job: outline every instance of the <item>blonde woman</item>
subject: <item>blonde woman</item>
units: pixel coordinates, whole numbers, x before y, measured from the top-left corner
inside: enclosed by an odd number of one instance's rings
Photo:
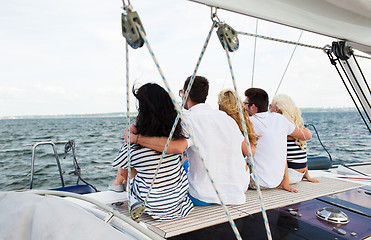
[[[287,160],[288,168],[289,184],[300,182],[304,178],[311,182],[319,182],[318,180],[310,178],[308,171],[307,162],[307,150],[306,141],[287,136]],[[270,111],[275,112],[281,114],[287,118],[291,122],[295,124],[297,128],[302,129],[304,128],[304,122],[301,115],[301,112],[290,97],[284,94],[279,94],[274,97],[270,106]]]
[[[238,109],[237,100],[234,91],[228,89],[221,91],[218,95],[218,102],[219,108],[220,110],[225,112],[236,121],[241,132],[243,135],[243,130]],[[253,156],[255,155],[256,146],[257,142],[257,137],[254,130],[248,114],[243,105],[241,105],[243,112],[244,120],[246,124],[246,127],[249,140],[250,143]]]

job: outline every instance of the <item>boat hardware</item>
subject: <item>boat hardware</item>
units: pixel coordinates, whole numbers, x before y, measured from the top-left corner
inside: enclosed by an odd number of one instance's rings
[[[112,219],[114,216],[115,215],[111,212],[105,219],[104,217],[104,221],[107,223],[109,223]]]
[[[143,202],[139,201],[137,202],[136,202],[131,206],[130,211],[130,215],[133,220],[137,222],[139,222],[139,219],[140,217],[143,213],[145,209],[145,206]]]
[[[335,55],[336,56],[342,60],[347,60],[353,55],[353,51],[351,47],[349,46],[348,46],[347,42],[343,41],[339,41],[339,42],[334,41],[332,44],[332,50]]]
[[[336,208],[330,207],[325,207],[316,211],[316,213],[315,213],[318,218],[325,221],[338,224],[346,224],[349,222],[349,218],[348,217],[345,213],[340,210]]]
[[[346,235],[347,232],[343,229],[342,228],[334,227],[333,226],[333,230],[338,233],[342,235]]]
[[[98,192],[97,188],[95,187],[91,184],[84,180],[81,176],[81,169],[77,161],[75,151],[75,141],[73,140],[69,140],[65,145],[63,159],[66,159],[67,154],[72,150],[73,159],[74,171],[73,171],[68,174],[73,174],[77,176],[78,178],[76,184],[80,184],[79,183],[80,180],[87,185],[88,185],[94,189],[96,193],[97,192]]]
[[[338,42],[334,41],[331,48],[327,46],[324,49],[324,51],[328,56],[331,63],[336,69],[346,89],[366,126],[371,133],[371,89],[367,82],[363,73],[354,55],[352,50],[345,41],[340,41]],[[340,67],[343,72],[343,75],[337,65],[337,62],[339,62]],[[363,108],[363,114],[359,106],[359,105]],[[366,117],[369,121],[367,123]],[[348,82],[345,81],[347,78]],[[355,94],[356,98],[353,96]]]
[[[110,205],[112,205],[118,207],[123,205],[125,203],[121,201],[118,202],[115,202]]]
[[[297,211],[293,210],[295,209],[290,208],[288,209],[287,209],[292,216],[302,217],[301,216],[303,215]]]
[[[66,186],[65,185],[62,170],[59,158],[56,147],[56,144],[62,143],[63,144],[68,143],[64,141],[62,142],[54,142],[50,140],[51,141],[45,142],[41,142],[33,144],[32,145],[32,151],[31,168],[31,172],[30,189],[34,188],[33,187],[33,178],[34,172],[35,158],[36,148],[40,145],[51,145],[53,149],[54,154],[58,168],[62,187]]]
[[[224,23],[220,23],[218,27],[217,34],[220,41],[224,49],[226,49],[227,46],[228,51],[231,52],[238,50],[239,46],[239,41],[237,36],[237,32],[231,27],[228,25]]]
[[[134,12],[130,10],[132,9],[127,9],[126,14],[122,12],[122,33],[124,37],[125,37],[128,44],[134,49],[136,49],[142,47],[144,43],[144,39],[141,36],[138,29],[137,28],[137,23],[141,29],[145,32],[142,24],[137,12]]]

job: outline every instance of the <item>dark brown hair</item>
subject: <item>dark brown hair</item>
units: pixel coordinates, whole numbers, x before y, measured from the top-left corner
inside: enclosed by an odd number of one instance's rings
[[[137,133],[144,136],[154,136],[158,137],[165,136],[165,137],[169,136],[172,127],[177,116],[177,112],[169,95],[162,87],[157,84],[153,83],[148,83],[137,89],[133,88],[133,92],[134,96],[138,99],[139,104],[138,111],[138,115],[136,119],[136,123]],[[181,120],[178,121],[173,137],[175,139],[184,138],[185,136],[181,124]]]
[[[257,88],[250,88],[245,91],[245,96],[249,98],[249,103],[254,104],[258,108],[258,112],[264,112],[268,111],[269,98],[267,93],[263,89]]]
[[[201,76],[195,76],[195,78],[191,89],[188,96],[193,102],[198,103],[205,103],[207,96],[208,96],[209,84],[208,80],[205,77]],[[184,92],[186,90],[191,78],[191,76],[187,78],[184,84],[183,88]]]

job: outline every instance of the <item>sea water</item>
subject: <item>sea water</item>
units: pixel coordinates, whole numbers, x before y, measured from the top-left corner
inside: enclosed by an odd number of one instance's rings
[[[116,175],[116,170],[112,168],[111,164],[123,142],[123,133],[128,121],[123,117],[77,117],[75,118],[9,119],[0,120],[0,191],[30,188],[30,182],[32,143],[52,140],[57,141],[63,141],[74,140],[76,148],[76,158],[81,169],[82,178],[100,190],[106,190],[108,185],[112,183]],[[306,123],[314,125],[318,131],[320,139],[330,154],[335,164],[343,163],[366,162],[371,161],[371,136],[358,113],[354,111],[343,111],[335,112],[304,112],[303,116]],[[37,147],[36,152],[35,170],[33,184],[34,188],[46,189],[62,186],[51,144]],[[62,167],[65,184],[75,184],[77,179],[75,175],[68,173],[73,169],[72,152],[68,153],[65,159],[63,158],[64,150],[64,144],[58,144],[57,149]],[[328,156],[319,141],[313,128],[309,127],[313,134],[312,140],[308,142],[309,156]]]

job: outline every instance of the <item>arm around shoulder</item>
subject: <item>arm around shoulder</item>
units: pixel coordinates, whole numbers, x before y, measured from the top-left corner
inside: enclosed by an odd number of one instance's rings
[[[289,135],[291,136],[299,139],[308,141],[309,140],[312,138],[312,135],[309,129],[303,127],[301,128],[295,127],[295,130]]]
[[[166,144],[168,138],[166,137],[151,137],[139,135],[135,135],[138,136],[137,141],[136,143],[148,148],[161,152],[162,152]],[[179,154],[183,153],[186,149],[188,144],[186,138],[181,138],[183,139],[172,139],[170,142],[168,147],[166,151],[167,154]]]

